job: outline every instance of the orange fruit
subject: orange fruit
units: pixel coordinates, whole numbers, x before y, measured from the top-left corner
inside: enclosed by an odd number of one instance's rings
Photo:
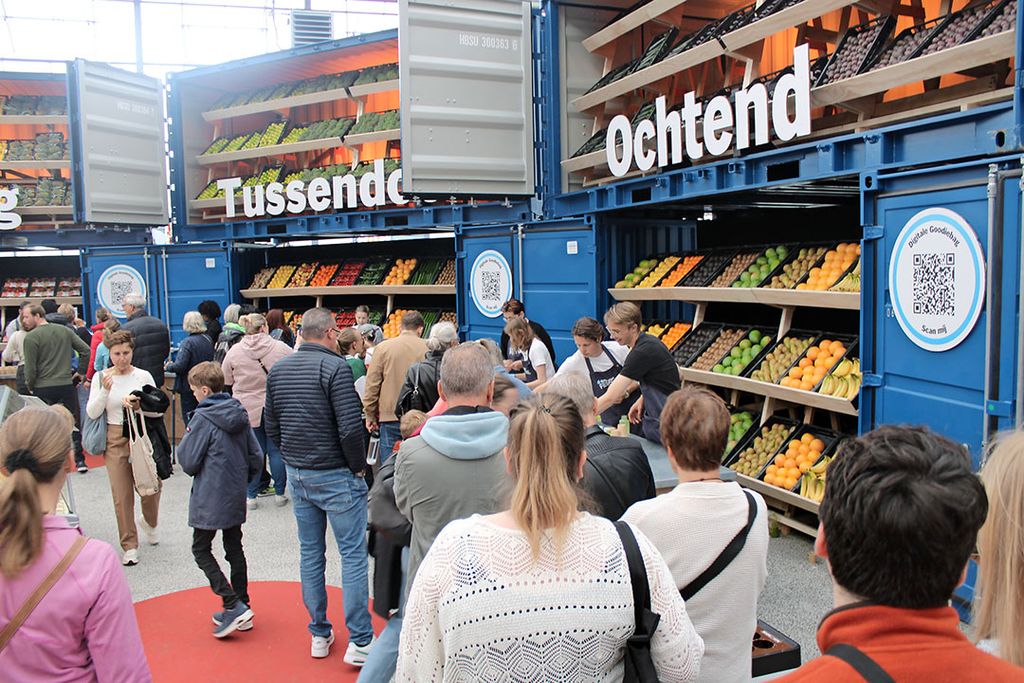
[[[809,353],[808,356],[800,360],[798,367],[801,368],[811,367],[815,358],[817,357],[817,354],[814,354],[814,357],[811,357]]]
[[[796,477],[790,477],[785,480],[784,488],[791,489],[795,487],[796,483]]]
[[[831,340],[826,339],[821,341],[818,345],[820,349],[824,350],[828,348],[828,346],[832,343]]]
[[[814,440],[814,436],[809,432],[802,435],[800,439],[801,444],[808,444]]]
[[[786,456],[779,454],[775,459],[774,464],[779,468],[784,467],[786,460]]]
[[[775,485],[775,478],[774,474],[770,473],[766,473],[763,480],[767,484],[771,485]]]
[[[802,369],[799,367],[794,367],[790,369],[788,374],[790,378],[796,379],[802,376]]]
[[[820,350],[816,347],[812,347],[808,349],[806,356],[803,360],[808,360],[812,362],[819,356]]]
[[[778,469],[777,465],[771,464],[766,469],[766,474],[767,476],[771,476],[775,474]]]
[[[801,473],[805,473],[810,470],[811,466],[812,468],[812,463],[808,461],[804,461],[799,467]]]
[[[787,469],[793,468],[796,467],[796,463],[795,459],[791,458],[786,458],[786,459],[783,466]]]
[[[824,442],[820,439],[816,438],[811,441],[810,446],[812,450],[820,454],[824,451],[825,447]]]
[[[799,389],[806,391],[810,391],[814,388],[814,383],[808,380],[804,380],[806,381],[801,381],[799,385]]]
[[[789,450],[798,449],[802,442],[799,440],[795,439],[791,441],[790,441],[788,445]]]

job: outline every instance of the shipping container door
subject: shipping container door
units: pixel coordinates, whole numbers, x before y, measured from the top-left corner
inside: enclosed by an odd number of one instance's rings
[[[159,255],[161,280],[161,309],[167,312],[164,318],[171,331],[172,344],[178,345],[186,335],[182,327],[185,312],[197,310],[199,302],[210,299],[218,302],[222,310],[237,297],[237,286],[230,248],[225,244],[207,246],[189,245],[163,247]]]
[[[88,249],[81,250],[82,274],[82,289],[85,312],[83,316],[86,321],[94,321],[95,311],[100,307],[105,308],[121,321],[125,322],[125,315],[122,307],[125,296],[131,293],[141,294],[146,298],[148,309],[153,315],[161,316],[159,282],[158,249],[151,247]]]
[[[68,66],[68,87],[71,128],[75,221],[85,224],[159,226],[168,224],[167,159],[165,149],[163,99],[163,87],[157,79],[92,62],[77,59]]]
[[[499,341],[505,323],[501,311],[502,304],[509,298],[519,296],[514,246],[515,242],[516,227],[507,225],[461,230],[456,234],[457,283],[460,330],[464,339],[478,339],[486,337]]]
[[[456,4],[446,0],[399,0],[399,31],[403,189],[406,194],[454,194],[484,196],[532,196],[535,192],[532,61],[530,3],[519,0],[465,0]]]

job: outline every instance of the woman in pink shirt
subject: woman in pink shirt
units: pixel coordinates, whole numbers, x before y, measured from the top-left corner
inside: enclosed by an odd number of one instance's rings
[[[152,681],[139,633],[130,593],[116,553],[108,544],[85,537],[64,518],[54,515],[72,452],[72,417],[63,407],[55,406],[46,408],[26,408],[8,418],[0,430],[0,461],[9,477],[0,488],[0,630],[0,679],[7,681],[45,681],[49,683],[105,682],[130,683]],[[39,600],[26,616],[23,608],[35,598]],[[56,578],[47,592],[43,590],[49,576]],[[57,565],[67,564],[62,574]]]

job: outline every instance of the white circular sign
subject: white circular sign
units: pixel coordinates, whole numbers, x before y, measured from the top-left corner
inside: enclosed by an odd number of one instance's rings
[[[984,302],[986,281],[985,258],[975,232],[962,216],[946,208],[929,208],[919,212],[907,222],[896,240],[889,265],[889,285],[894,313],[904,333],[919,347],[936,352],[948,350],[958,345],[969,335],[977,321]]]
[[[142,275],[134,268],[127,265],[119,264],[107,268],[100,276],[97,285],[97,298],[100,305],[110,311],[116,318],[127,318],[123,308],[124,298],[129,294],[138,294],[145,298],[147,294],[146,282]]]
[[[502,306],[512,295],[512,273],[508,262],[502,254],[495,250],[486,250],[479,254],[473,264],[470,275],[470,295],[478,310],[485,316],[491,318],[496,318],[502,315]]]

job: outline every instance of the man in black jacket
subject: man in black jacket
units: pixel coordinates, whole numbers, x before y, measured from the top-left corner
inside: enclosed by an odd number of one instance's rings
[[[315,658],[326,657],[335,638],[327,617],[327,596],[325,586],[326,527],[329,522],[341,554],[344,609],[350,641],[343,660],[358,667],[364,663],[374,641],[368,602],[368,560],[365,537],[367,523],[366,436],[361,415],[361,401],[356,393],[350,365],[336,353],[339,332],[333,312],[316,307],[303,313],[302,343],[295,353],[275,363],[268,374],[263,423],[268,437],[280,448],[293,494],[293,507],[297,522],[301,556],[300,569],[303,600],[311,618],[309,629],[312,636],[311,655]]]
[[[655,481],[648,459],[641,446],[636,440],[624,437],[614,437],[607,434],[596,423],[596,402],[590,382],[582,376],[574,373],[560,376],[550,381],[544,389],[545,393],[556,393],[566,397],[575,403],[583,419],[586,435],[585,447],[587,456],[581,485],[599,507],[595,512],[611,520],[618,520],[627,509],[636,502],[653,498],[656,494]]]
[[[168,327],[159,319],[147,313],[145,298],[138,294],[132,293],[125,296],[122,306],[128,320],[120,328],[133,334],[135,344],[133,365],[150,373],[159,389],[164,386],[164,364],[170,353],[170,339]]]
[[[506,323],[514,317],[519,317],[525,319],[532,329],[534,334],[547,348],[553,363],[557,364],[556,354],[550,335],[540,323],[527,319],[525,313],[525,305],[520,301],[513,298],[503,304],[502,313]],[[500,348],[502,357],[507,359],[510,340],[508,335],[503,331],[500,340]],[[505,370],[521,370],[521,361],[515,361],[520,367],[513,367],[513,361],[505,361]]]

